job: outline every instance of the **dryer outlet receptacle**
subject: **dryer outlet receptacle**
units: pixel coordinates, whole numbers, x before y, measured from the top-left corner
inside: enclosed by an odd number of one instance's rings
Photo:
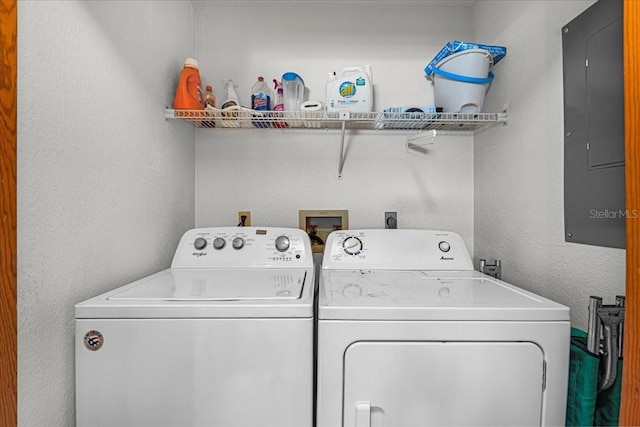
[[[385,229],[396,229],[397,227],[397,212],[393,211],[395,212],[385,212]]]

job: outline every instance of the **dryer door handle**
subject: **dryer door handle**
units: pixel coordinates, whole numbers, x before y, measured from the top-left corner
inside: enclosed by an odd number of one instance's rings
[[[355,427],[371,427],[371,406],[370,402],[366,401],[359,401],[355,403],[356,415],[356,420]]]

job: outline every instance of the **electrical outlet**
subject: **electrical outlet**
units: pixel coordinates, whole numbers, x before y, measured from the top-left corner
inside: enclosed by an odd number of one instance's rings
[[[385,229],[396,229],[397,227],[397,212],[385,212]]]
[[[251,211],[238,211],[238,226],[251,226]]]

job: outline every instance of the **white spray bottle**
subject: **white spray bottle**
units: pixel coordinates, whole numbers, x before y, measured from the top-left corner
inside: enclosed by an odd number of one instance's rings
[[[238,95],[235,90],[235,84],[231,78],[227,80],[223,80],[226,89],[227,97],[225,101],[221,107],[223,109],[236,106],[239,107],[240,103]]]

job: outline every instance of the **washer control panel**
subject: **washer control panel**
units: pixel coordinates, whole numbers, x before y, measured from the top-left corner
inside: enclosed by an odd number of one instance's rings
[[[204,228],[189,230],[183,236],[179,244],[173,259],[172,268],[237,268],[260,267],[313,267],[313,260],[309,236],[302,230],[298,229],[267,227],[219,227],[217,228]]]
[[[374,229],[370,230],[346,230],[333,232],[328,237],[323,260],[323,269],[393,269],[426,270],[473,270],[472,261],[463,240],[458,234],[446,231],[389,229]]]

